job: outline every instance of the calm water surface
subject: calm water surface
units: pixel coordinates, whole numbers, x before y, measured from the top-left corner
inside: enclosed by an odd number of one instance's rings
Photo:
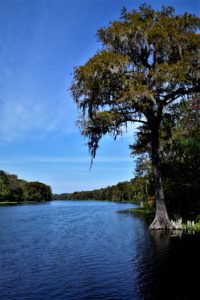
[[[134,205],[105,202],[70,202],[54,201],[50,203],[35,205],[29,205],[0,208],[0,299],[4,300],[11,299],[22,300],[43,299],[54,299],[58,300],[65,299],[139,299],[200,299],[200,268],[199,264],[200,250],[200,236],[196,234],[179,236],[160,232],[150,233],[147,226],[143,221],[123,213],[117,213],[117,211],[132,207]]]

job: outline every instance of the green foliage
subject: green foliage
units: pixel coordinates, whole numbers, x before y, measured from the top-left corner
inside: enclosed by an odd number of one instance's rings
[[[73,82],[71,88],[74,99],[81,112],[81,117],[78,123],[84,136],[88,137],[88,145],[93,158],[102,136],[108,133],[116,137],[123,132],[124,126],[129,122],[141,122],[151,129],[155,126],[159,126],[165,107],[178,98],[199,90],[199,81],[200,37],[197,31],[200,25],[199,18],[190,14],[176,15],[173,7],[164,7],[159,11],[153,10],[150,6],[142,5],[138,11],[134,10],[130,12],[123,10],[119,21],[111,22],[107,28],[100,29],[97,33],[98,38],[103,48],[84,65],[75,69]]]
[[[1,201],[5,201],[9,198],[10,194],[9,181],[7,175],[2,171],[0,171],[0,189]]]
[[[41,201],[47,201],[51,200],[51,187],[45,184],[38,182],[26,182],[28,181],[18,179],[16,175],[11,175],[3,171],[0,171],[0,202],[9,203],[23,202],[30,201],[40,202]]]
[[[132,183],[130,182],[121,182],[116,185],[110,186],[109,186],[105,188],[98,189],[90,191],[84,191],[58,195],[53,195],[54,200],[55,199],[62,200],[98,200],[117,201],[122,202],[131,201],[135,201],[135,195]]]
[[[170,147],[164,141],[169,139],[171,134],[176,134],[171,130],[174,124],[176,108],[172,104],[188,97],[200,91],[200,37],[199,33],[200,19],[194,15],[189,14],[177,15],[172,7],[163,7],[160,11],[153,10],[150,6],[142,5],[138,11],[134,10],[130,12],[123,8],[120,20],[112,22],[107,28],[100,29],[97,33],[99,40],[102,44],[102,49],[84,65],[75,69],[73,82],[71,88],[73,97],[81,113],[78,123],[84,136],[88,138],[88,145],[92,158],[94,158],[101,139],[105,134],[111,134],[114,138],[122,134],[129,122],[143,124],[138,129],[138,144],[132,149],[138,153],[143,145],[143,154],[148,145],[149,156],[152,162],[152,173],[154,180],[155,199],[158,204],[164,201],[161,173],[161,167],[165,177],[165,188],[168,184],[167,190],[171,192],[174,182],[178,187],[178,180],[172,177],[177,173],[184,184],[189,182],[184,180],[183,171],[187,171],[186,163],[193,152],[192,158],[197,157],[193,150],[198,148],[196,137],[190,141],[182,138],[172,142],[173,153],[177,151],[178,155],[174,157],[176,164],[172,159],[173,155],[170,154]],[[171,224],[167,216],[166,205],[162,205],[163,212],[158,208],[152,228],[157,229],[170,228]],[[179,159],[184,152],[185,163]],[[168,169],[173,174],[171,178],[167,176]],[[162,162],[160,158],[160,150],[165,149],[162,153]],[[196,195],[196,183],[192,183],[195,190]],[[147,179],[151,183],[150,176],[146,175]],[[142,190],[139,199],[145,194]],[[171,169],[175,166],[177,172]],[[157,208],[162,206],[157,204]]]
[[[196,222],[198,223],[194,223],[194,225],[183,224],[183,229],[187,230],[189,233],[200,232],[200,222]]]
[[[104,188],[94,190],[90,191],[81,191],[79,192],[59,194],[53,195],[53,199],[62,200],[104,200],[109,201],[126,202],[130,202],[139,203],[143,202],[147,199],[148,193],[148,189],[149,185],[147,180],[145,179],[147,178],[138,178],[140,177],[133,179],[130,181],[121,182],[115,185]]]
[[[144,207],[136,208],[128,210],[128,212],[141,219],[143,219],[148,223],[150,224],[153,220],[155,213],[155,209],[147,204]]]
[[[163,142],[161,156],[162,154],[162,170],[164,181],[164,186],[169,208],[173,212],[186,218],[193,216],[200,212],[200,202],[199,198],[200,190],[200,135],[199,110],[194,107],[194,99],[190,99],[190,101],[176,105],[176,114],[175,123],[171,131],[171,138]]]
[[[54,199],[58,199],[63,200],[61,199],[72,200],[97,200],[118,201],[133,201],[134,197],[133,191],[132,188],[132,184],[129,182],[121,182],[116,185],[112,186],[108,186],[107,188],[103,188],[90,191],[86,191],[70,193],[68,194],[54,195]]]
[[[160,136],[161,142],[161,168],[166,200],[170,214],[173,215],[181,216],[185,219],[193,217],[200,212],[200,202],[199,198],[200,190],[200,130],[199,107],[199,95],[194,95],[190,100],[177,103],[172,105],[165,114],[161,126]],[[132,151],[140,155],[137,166],[137,171],[139,176],[147,175],[150,181],[150,186],[148,190],[150,194],[153,189],[152,175],[149,167],[150,145],[150,139],[148,129],[144,126],[143,129],[138,135],[136,144],[131,146]]]
[[[25,185],[24,195],[24,199],[27,201],[36,201],[40,202],[43,201],[47,201],[51,200],[51,189],[49,186],[39,182],[27,182]]]
[[[198,216],[197,214],[196,220],[195,218],[196,223],[200,223],[200,214]]]

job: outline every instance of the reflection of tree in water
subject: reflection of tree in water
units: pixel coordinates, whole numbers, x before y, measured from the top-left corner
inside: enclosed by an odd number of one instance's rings
[[[170,231],[158,230],[151,230],[150,233],[153,238],[154,244],[155,244],[155,248],[156,252],[160,253],[161,252],[167,252],[169,246],[170,240],[170,235],[171,235]]]
[[[150,233],[153,238],[153,240],[155,244],[155,249],[159,252],[157,253],[162,253],[162,251],[166,253],[170,249],[168,249],[170,246],[170,242],[171,238],[181,238],[183,233],[183,231],[181,230],[171,230],[167,231],[159,230],[151,230]]]
[[[181,231],[150,231],[149,236],[151,240],[151,249],[147,248],[141,248],[143,258],[140,256],[141,275],[139,283],[140,294],[142,299],[197,299],[195,293],[197,293],[198,282],[197,284],[198,276],[193,275],[196,267],[198,271],[197,264],[199,263],[200,239],[200,235],[186,235]],[[145,278],[143,272],[147,274]],[[146,282],[142,282],[142,280],[146,280]]]

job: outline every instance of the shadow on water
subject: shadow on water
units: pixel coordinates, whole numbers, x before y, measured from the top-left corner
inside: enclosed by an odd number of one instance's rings
[[[162,231],[150,231],[149,233],[152,245],[152,249],[148,256],[147,260],[152,260],[152,263],[148,262],[143,270],[147,275],[144,283],[140,285],[142,299],[190,299],[199,299],[199,275],[198,277],[199,269],[200,239],[200,235],[198,234],[190,235],[186,234],[181,231],[174,231],[170,232]],[[143,252],[143,264],[145,261],[145,256]],[[149,247],[143,251],[146,252]]]

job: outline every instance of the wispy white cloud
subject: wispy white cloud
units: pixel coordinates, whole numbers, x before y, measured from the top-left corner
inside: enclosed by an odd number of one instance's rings
[[[0,74],[0,142],[11,142],[20,139],[25,139],[32,136],[63,133],[76,130],[74,123],[75,121],[75,108],[67,92],[67,85],[66,87],[67,76],[64,72],[67,68],[63,60],[55,59],[55,55],[61,48],[62,43],[55,43],[56,33],[57,31],[49,29],[51,22],[45,13],[38,13],[32,16],[34,20],[29,20],[25,23],[19,17],[21,11],[19,9],[19,15],[15,14],[14,18],[10,17],[7,26],[1,20],[0,23],[4,30],[0,29],[0,63],[1,67]],[[6,13],[1,17],[6,19]],[[34,9],[38,10],[37,5]],[[25,11],[29,9],[26,6]]]
[[[39,164],[37,163],[44,164],[51,164],[68,163],[77,164],[75,163],[82,164],[89,164],[90,162],[90,157],[80,156],[73,157],[71,156],[39,156],[33,155],[35,156],[18,156],[9,158],[7,157],[1,158],[0,161],[1,164],[22,164],[20,163],[29,164]],[[127,163],[125,162],[129,163],[134,160],[130,157],[121,156],[107,157],[109,156],[102,157],[104,156],[100,156],[95,159],[95,163]]]
[[[0,101],[0,106],[1,110],[0,117],[0,140],[7,142],[22,138],[25,138],[32,135],[44,135],[50,133],[60,133],[58,134],[64,133],[71,132],[76,130],[74,123],[73,114],[73,107],[67,106],[67,102],[61,100],[59,104],[58,104],[53,101],[49,101],[43,102],[37,99],[29,99],[24,96],[19,100],[12,97],[7,97],[5,101]],[[69,117],[71,114],[72,118]]]

